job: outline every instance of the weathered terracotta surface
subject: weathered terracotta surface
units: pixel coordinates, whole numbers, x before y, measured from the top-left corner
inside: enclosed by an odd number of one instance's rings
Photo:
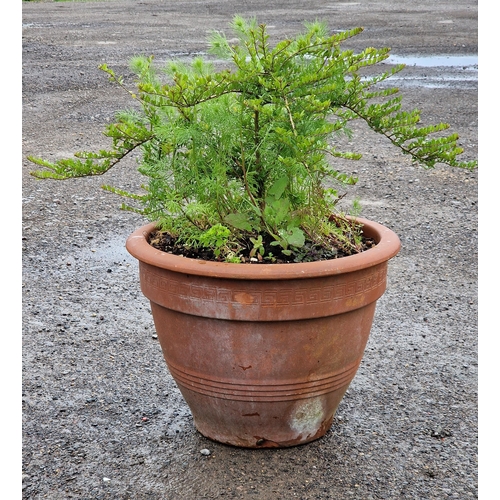
[[[336,410],[361,361],[371,328],[376,302],[386,288],[387,261],[398,253],[400,246],[399,238],[384,226],[362,219],[366,234],[379,242],[373,249],[357,255],[329,261],[299,264],[225,264],[188,259],[156,250],[145,239],[155,224],[144,226],[132,234],[127,241],[127,250],[139,260],[141,289],[150,301],[155,325],[166,362],[172,375],[191,410],[196,427],[204,436],[223,443],[252,448],[293,446],[314,440],[324,435],[330,427]]]

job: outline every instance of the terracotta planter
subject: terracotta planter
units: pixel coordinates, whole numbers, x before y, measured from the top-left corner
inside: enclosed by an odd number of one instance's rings
[[[154,228],[154,223],[140,228],[127,239],[126,248],[139,262],[141,289],[150,302],[158,336],[168,368],[191,410],[196,428],[202,435],[219,442],[248,448],[285,447],[306,443],[323,436],[331,426],[335,412],[361,361],[370,331],[377,299],[385,292],[388,260],[398,253],[401,244],[395,233],[381,225],[361,218],[365,225],[364,232],[378,243],[375,247],[358,255],[327,261],[298,264],[225,264],[189,259],[156,250],[147,243],[147,236]]]

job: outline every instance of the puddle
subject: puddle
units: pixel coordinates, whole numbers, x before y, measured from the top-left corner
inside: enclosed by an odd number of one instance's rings
[[[93,254],[93,258],[107,263],[110,262],[115,262],[136,263],[136,259],[129,254],[125,247],[126,236],[122,238],[115,238],[94,246],[91,250]]]
[[[410,87],[441,88],[452,88],[473,89],[477,88],[478,76],[478,55],[461,55],[405,56],[391,55],[382,63],[387,64],[405,64],[406,68],[400,73],[391,77],[385,84],[389,85],[397,79],[399,85]]]
[[[117,270],[129,268],[130,266],[137,267],[139,262],[127,252],[125,246],[125,242],[128,234],[111,238],[104,241],[96,241],[85,247],[75,252],[74,257],[77,262],[86,262],[90,271],[101,269],[104,267],[111,268],[116,271]]]
[[[51,27],[49,26],[51,25],[32,22],[33,23],[22,23],[22,27],[23,29],[28,28],[38,28]]]
[[[433,56],[410,56],[404,57],[402,56],[392,55],[383,62],[390,64],[405,64],[408,66],[414,66],[431,68],[432,67],[448,67],[477,69],[478,63],[478,55],[472,55],[448,56],[447,55]]]

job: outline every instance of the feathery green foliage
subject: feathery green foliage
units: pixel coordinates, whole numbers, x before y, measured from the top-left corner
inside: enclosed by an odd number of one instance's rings
[[[252,243],[251,255],[262,255],[264,239],[285,254],[300,254],[304,245],[339,246],[348,254],[360,251],[361,229],[347,219],[337,206],[340,196],[338,190],[325,185],[348,186],[358,180],[335,169],[335,158],[360,159],[360,153],[338,150],[334,141],[338,134],[349,133],[349,121],[363,119],[373,131],[383,135],[403,152],[428,169],[440,162],[455,167],[474,169],[477,162],[461,162],[457,158],[462,152],[455,134],[443,135],[449,124],[420,126],[420,110],[403,111],[398,88],[381,88],[376,86],[404,68],[400,65],[374,76],[362,76],[362,69],[378,64],[389,56],[389,48],[368,48],[358,53],[341,48],[344,41],[359,34],[362,27],[331,35],[322,22],[305,23],[305,32],[271,46],[265,25],[236,16],[231,25],[238,42],[233,44],[221,32],[213,32],[209,39],[211,54],[232,61],[232,68],[216,71],[209,61],[196,57],[189,66],[173,60],[160,70],[153,66],[153,57],[134,57],[130,67],[137,76],[137,91],[127,91],[141,106],[141,111],[122,111],[103,133],[113,141],[110,150],[76,153],[74,158],[50,162],[33,156],[28,159],[45,168],[31,173],[36,177],[59,179],[103,174],[136,149],[142,152],[138,170],[149,180],[140,195],[108,186],[103,188],[132,200],[137,205],[122,205],[126,209],[138,211],[187,245],[211,247],[220,258],[234,262],[246,241]],[[110,80],[125,88],[123,80],[104,64],[99,67],[108,74]]]

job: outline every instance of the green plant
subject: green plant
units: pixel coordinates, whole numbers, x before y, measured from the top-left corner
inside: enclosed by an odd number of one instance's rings
[[[306,23],[302,34],[271,46],[265,25],[236,16],[231,25],[238,41],[235,45],[220,32],[212,32],[210,39],[210,53],[233,62],[232,69],[215,70],[210,62],[196,57],[189,66],[173,60],[160,70],[153,65],[153,57],[134,57],[130,66],[137,77],[137,91],[127,90],[122,78],[104,64],[100,66],[110,79],[128,91],[141,109],[121,111],[104,132],[112,141],[112,148],[96,152],[79,152],[73,158],[50,162],[34,156],[28,159],[45,168],[31,173],[36,177],[58,179],[103,174],[136,149],[142,152],[138,169],[148,180],[141,193],[131,193],[107,185],[103,188],[132,200],[133,205],[123,204],[122,208],[138,211],[184,245],[213,248],[215,258],[233,261],[243,254],[275,261],[277,256],[294,260],[310,260],[312,254],[326,254],[347,255],[363,250],[362,228],[339,209],[340,189],[355,183],[357,179],[338,171],[335,166],[335,158],[360,159],[360,153],[337,150],[334,139],[341,134],[350,134],[349,121],[363,119],[373,131],[383,135],[403,152],[425,167],[432,168],[439,162],[455,167],[474,169],[477,162],[461,162],[457,158],[463,151],[457,144],[458,134],[443,135],[449,124],[420,126],[420,110],[403,111],[398,88],[383,88],[377,85],[403,69],[403,64],[375,75],[363,75],[363,70],[385,60],[389,55],[390,48],[368,48],[358,53],[342,49],[342,42],[362,32],[360,28],[329,35],[325,24],[320,22]]]

